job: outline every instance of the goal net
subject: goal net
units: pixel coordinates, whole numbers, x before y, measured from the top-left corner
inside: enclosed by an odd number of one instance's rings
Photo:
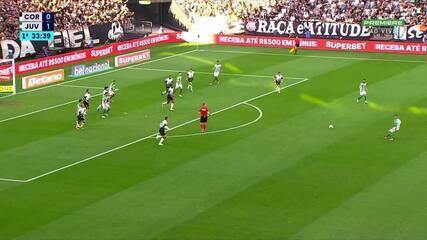
[[[15,94],[16,92],[15,68],[15,64],[14,59],[10,59],[2,60],[0,58],[0,93],[1,95],[8,94]]]

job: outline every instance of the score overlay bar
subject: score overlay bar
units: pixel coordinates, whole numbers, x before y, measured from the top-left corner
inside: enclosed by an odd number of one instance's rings
[[[42,22],[43,20],[43,13],[41,12],[24,12],[20,14],[19,21],[22,22],[29,21],[38,22]]]
[[[53,41],[54,35],[54,29],[55,25],[54,18],[54,13],[50,12],[24,12],[20,14],[20,22],[19,29],[20,27],[19,39],[22,41]]]

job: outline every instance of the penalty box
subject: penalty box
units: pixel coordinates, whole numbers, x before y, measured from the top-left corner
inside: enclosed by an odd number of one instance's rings
[[[0,175],[0,181],[17,182],[26,183],[64,170],[83,163],[97,158],[106,155],[110,153],[127,147],[153,137],[156,133],[152,133],[154,134],[137,139],[134,141],[123,144],[119,146],[74,162],[66,164],[64,166],[51,169],[48,167],[46,168],[46,172],[36,174],[27,178],[22,178],[6,177],[6,176],[2,179]],[[245,100],[225,108],[218,111],[219,112],[225,111],[249,102],[256,99],[272,94],[275,91],[270,91]],[[265,78],[269,78],[273,79],[273,76],[266,75],[246,74],[241,74],[225,73],[222,75],[229,77],[236,77]],[[139,69],[138,65],[139,66],[144,64],[139,64],[135,65],[123,69],[131,69],[145,71],[163,72],[172,71],[180,71],[176,69],[148,68]],[[293,80],[291,84],[285,85],[281,88],[288,88],[302,83],[308,80],[308,78],[300,77],[285,77],[289,80]],[[180,124],[174,127],[174,129],[184,126],[193,122],[197,121],[199,119],[193,119],[186,122]],[[196,74],[205,75],[213,73],[208,72],[197,72],[196,70]],[[147,62],[146,64],[151,62]]]

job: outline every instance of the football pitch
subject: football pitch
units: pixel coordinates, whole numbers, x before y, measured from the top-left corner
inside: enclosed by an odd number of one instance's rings
[[[0,96],[0,240],[13,239],[79,239],[272,239],[332,240],[353,239],[426,239],[427,207],[427,56],[314,51],[302,51],[296,56],[289,54],[287,49],[250,48],[207,45],[168,44],[151,48],[151,61],[77,78],[68,77],[65,82],[19,93],[13,96]],[[188,92],[186,80],[182,98],[175,94],[175,112],[162,107],[164,80],[169,74],[175,78],[179,71],[185,73],[190,67],[195,71],[194,92]],[[74,130],[77,101],[88,87],[93,96],[84,129]],[[116,80],[118,89],[108,117],[103,119],[96,108],[101,101],[101,92],[112,80]],[[198,108],[206,101],[211,113],[205,135],[200,133]],[[169,116],[169,132],[164,146],[159,146],[156,137],[160,121]],[[393,116],[398,113],[403,124],[394,141],[384,140],[384,136],[393,125]],[[360,82],[364,77],[368,84],[368,104],[356,103]],[[219,85],[211,85],[213,65],[219,59],[223,67]],[[274,91],[273,77],[279,70],[286,77],[280,94]]]

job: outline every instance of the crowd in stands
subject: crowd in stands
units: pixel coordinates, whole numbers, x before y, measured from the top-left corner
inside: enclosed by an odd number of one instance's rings
[[[228,16],[232,22],[234,19],[245,20],[258,18],[291,21],[314,21],[335,22],[358,23],[365,19],[402,19],[408,24],[427,24],[427,0],[267,0],[263,1],[257,0],[179,0],[177,1],[193,20],[197,16]]]
[[[55,12],[55,30],[72,29],[78,29],[84,26],[89,26],[94,24],[109,23],[116,21],[123,23],[129,19],[133,14],[127,6],[127,0],[41,0],[0,0],[0,40],[5,39],[17,39],[19,30],[19,14],[22,12]]]
[[[20,10],[19,9],[16,0],[0,0],[0,40],[2,40],[8,38],[15,35],[16,29],[20,28],[19,27],[19,18],[18,20]]]
[[[231,22],[235,21],[242,17],[250,14],[254,12],[263,7],[268,7],[268,1],[262,0],[177,0],[177,2],[186,12],[189,16],[191,21],[193,22],[197,19],[195,18],[200,16],[204,17],[227,16]]]

